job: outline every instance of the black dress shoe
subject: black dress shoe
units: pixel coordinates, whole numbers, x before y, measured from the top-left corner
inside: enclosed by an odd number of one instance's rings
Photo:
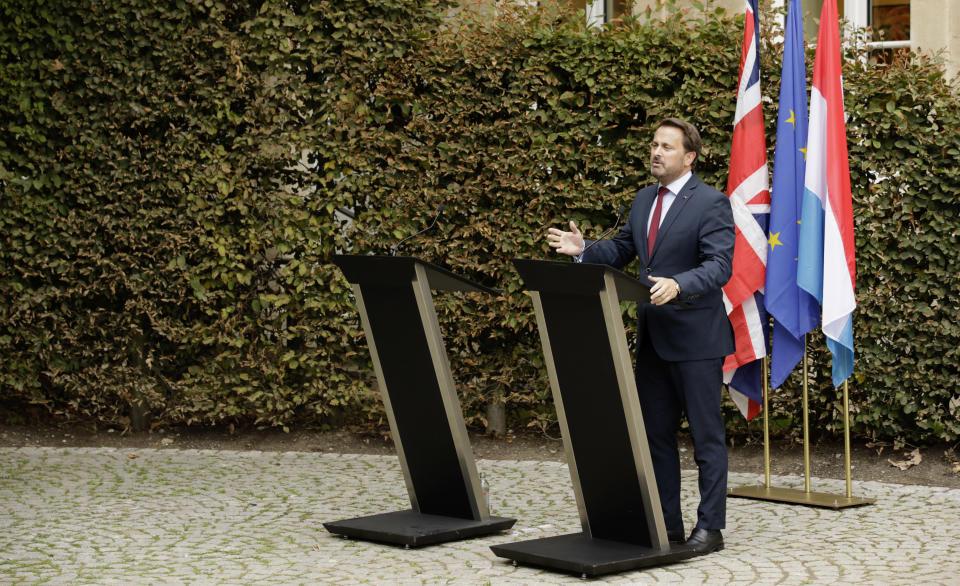
[[[708,530],[700,528],[695,528],[685,543],[688,548],[701,555],[719,551],[724,549],[724,544],[722,534],[720,530]]]
[[[684,532],[682,528],[674,530],[668,530],[667,533],[668,540],[670,544],[681,544],[685,543]]]

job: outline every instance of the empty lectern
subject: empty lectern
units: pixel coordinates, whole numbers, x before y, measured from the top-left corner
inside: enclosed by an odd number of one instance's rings
[[[649,286],[607,265],[515,259],[514,263],[532,298],[583,532],[490,547],[496,555],[519,562],[591,576],[675,562],[696,555],[686,547],[669,545],[647,441],[620,306],[620,301],[649,301]]]
[[[344,536],[415,547],[478,536],[508,529],[517,520],[491,516],[485,505],[473,456],[434,307],[431,290],[497,293],[493,290],[460,277],[442,268],[415,258],[403,257],[337,255],[334,260],[352,285],[410,500],[412,509],[325,523],[326,530]]]

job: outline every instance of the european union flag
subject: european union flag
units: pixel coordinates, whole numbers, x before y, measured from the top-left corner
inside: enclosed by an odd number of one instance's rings
[[[816,300],[797,285],[799,224],[804,187],[806,148],[808,128],[804,50],[801,4],[800,0],[792,0],[789,5],[784,41],[784,50],[773,177],[764,306],[774,319],[771,359],[771,387],[776,388],[780,386],[802,357],[804,349],[804,335],[819,324],[819,306]]]

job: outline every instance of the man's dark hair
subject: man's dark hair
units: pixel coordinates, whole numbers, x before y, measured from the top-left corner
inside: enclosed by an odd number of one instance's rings
[[[672,117],[663,119],[656,128],[658,129],[665,126],[677,128],[681,130],[683,134],[683,146],[686,152],[694,152],[696,156],[691,166],[695,166],[699,158],[702,146],[700,134],[695,126],[681,119]]]

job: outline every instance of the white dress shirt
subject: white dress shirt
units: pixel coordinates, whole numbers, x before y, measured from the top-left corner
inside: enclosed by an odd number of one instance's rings
[[[685,185],[692,175],[692,170],[688,172],[670,184],[665,187],[670,191],[663,196],[663,200],[660,218],[660,225],[662,225],[663,220],[666,216],[669,209],[674,202],[679,192]],[[654,205],[652,206],[647,219],[647,234],[649,234],[653,215],[656,208],[656,200],[654,200]]]

